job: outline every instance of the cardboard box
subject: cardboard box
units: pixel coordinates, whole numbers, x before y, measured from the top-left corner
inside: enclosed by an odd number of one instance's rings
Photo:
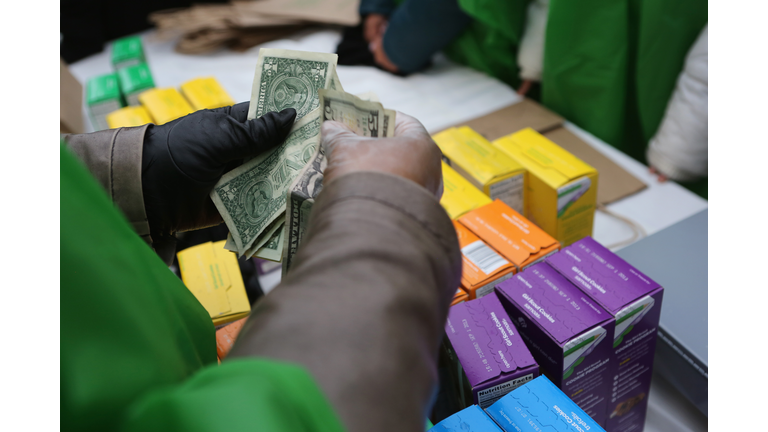
[[[468,229],[461,224],[454,221],[456,231],[462,255],[462,275],[461,279],[462,287],[467,293],[470,299],[480,298],[491,293],[496,285],[512,276],[517,271],[515,266],[495,251]]]
[[[461,287],[457,289],[457,290],[451,303],[451,306],[457,305],[457,304],[465,302],[469,300],[469,297],[467,293]]]
[[[440,203],[446,211],[451,219],[454,220],[468,212],[474,209],[491,203],[491,199],[444,162],[442,162],[442,170],[444,190]]]
[[[431,432],[470,432],[474,431],[481,432],[502,432],[496,424],[486,414],[483,410],[476,405],[473,405],[458,412],[443,420],[428,430]]]
[[[190,103],[195,110],[210,109],[233,105],[236,103],[215,78],[210,77],[200,78],[191,80],[182,84],[180,88],[183,95]]]
[[[121,91],[128,105],[133,106],[139,106],[139,94],[147,90],[154,88],[155,86],[149,67],[146,63],[140,63],[135,65],[123,68],[117,71],[118,79]]]
[[[482,298],[463,303],[450,308],[445,328],[446,336],[443,340],[443,350],[453,368],[452,383],[460,397],[459,405],[463,408],[474,403],[484,409],[509,392],[539,375],[539,368],[496,295],[489,295]]]
[[[516,266],[518,271],[543,259],[548,255],[557,252],[561,245],[551,236],[499,200],[492,203],[474,210],[461,217],[458,221]]]
[[[71,73],[62,59],[60,59],[60,133],[83,133],[85,130],[82,108],[83,104],[83,88],[81,84]]]
[[[225,240],[216,243],[208,242],[181,251],[177,254],[182,280],[187,287],[196,297],[209,313],[215,326],[235,321],[246,316],[250,311],[250,304],[248,300],[238,262],[235,254],[224,249]]]
[[[496,291],[504,307],[516,325],[544,374],[583,410],[602,426],[606,424],[606,409],[612,381],[612,335],[615,327],[614,318],[605,310],[546,263],[542,262],[530,267],[496,287]]]
[[[486,410],[487,414],[506,432],[599,432],[604,430],[591,418],[551,382],[545,376],[541,376],[511,392]]]
[[[178,91],[174,88],[156,88],[144,92],[139,95],[139,102],[146,108],[150,115],[155,120],[155,124],[161,125],[194,112],[194,110]]]
[[[526,128],[530,127],[543,134],[549,131],[562,127],[565,119],[544,107],[531,99],[526,98],[521,101],[499,109],[490,113],[461,123],[471,128],[490,141]]]
[[[527,217],[564,245],[568,245],[592,233],[597,194],[598,174],[596,170],[566,151],[531,128],[527,128],[496,140],[492,144],[525,167],[528,172],[526,199]]]
[[[142,44],[140,37],[135,36],[118,39],[114,42],[112,48],[111,62],[115,70],[139,64],[146,61]]]
[[[124,106],[122,99],[116,74],[112,73],[99,76],[89,79],[86,85],[86,104],[89,117],[95,130],[103,130],[109,128],[106,118],[108,114],[121,108]]]
[[[522,165],[499,150],[477,133],[468,127],[450,128],[432,137],[440,148],[449,165],[458,173],[492,199],[499,199],[520,213],[524,213],[526,172]]]
[[[109,128],[129,127],[140,126],[153,122],[145,108],[141,106],[127,106],[111,113],[106,116],[106,120]]]
[[[608,423],[606,430],[619,432],[643,430],[647,407],[647,398],[650,388],[663,293],[663,287],[594,240],[589,236],[547,259],[550,265],[615,317],[615,331],[611,334],[612,352],[612,392],[603,395],[610,403],[607,408]]]

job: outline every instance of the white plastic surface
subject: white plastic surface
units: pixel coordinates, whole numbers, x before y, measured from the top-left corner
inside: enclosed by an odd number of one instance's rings
[[[448,126],[486,114],[523,99],[510,87],[477,71],[453,63],[439,54],[430,70],[403,78],[369,67],[338,66],[338,74],[346,91],[352,93],[375,92],[385,107],[401,111],[419,119],[430,132],[436,132]],[[244,53],[225,51],[208,55],[183,55],[173,51],[173,41],[156,41],[153,30],[141,33],[145,48],[145,54],[157,87],[179,87],[183,82],[197,77],[214,76],[237,102],[249,100],[259,46]],[[692,215],[707,207],[706,201],[673,182],[659,183],[645,166],[568,122],[567,128],[647,184],[648,188],[634,195],[609,205],[609,209],[640,224],[649,235]],[[685,403],[669,403],[681,396],[658,390],[658,384],[651,389],[647,432],[701,430],[701,417],[684,410]],[[290,38],[266,43],[260,47],[280,48],[333,53],[341,37],[339,30],[303,31]],[[604,244],[617,243],[632,237],[633,233],[627,225],[598,211],[595,218],[594,238]],[[83,84],[91,77],[112,72],[108,47],[102,52],[70,65],[70,70]],[[261,277],[262,287],[267,294],[279,283],[279,271]]]

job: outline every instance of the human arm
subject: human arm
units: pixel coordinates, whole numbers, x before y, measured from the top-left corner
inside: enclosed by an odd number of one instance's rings
[[[688,53],[683,70],[680,75],[660,126],[657,132],[650,142],[646,153],[651,173],[658,175],[660,182],[669,179],[683,182],[697,180],[708,175],[708,27],[706,26]]]
[[[388,17],[395,8],[394,0],[361,0],[359,10],[360,16],[363,17],[363,34],[367,42],[369,43],[382,34],[386,27],[388,21]]]
[[[325,185],[314,206],[307,233],[289,274],[278,287],[255,306],[228,359],[255,356],[298,364],[306,368],[315,379],[348,430],[378,430],[422,431],[437,381],[437,353],[449,304],[460,278],[460,255],[453,226],[438,201],[441,188],[439,150],[418,122],[398,112],[398,128],[393,139],[361,139],[332,121],[323,124],[323,145],[329,158],[325,176]]]
[[[528,4],[524,31],[517,54],[517,62],[520,68],[520,77],[522,82],[518,90],[518,94],[525,95],[531,87],[534,82],[541,82],[542,78],[544,50],[547,19],[549,8],[549,0],[534,0]]]
[[[412,73],[427,66],[432,56],[438,51],[446,46],[462,33],[472,20],[460,7],[457,0],[405,0],[390,16],[384,32],[371,42],[371,50],[378,65],[391,72]]]
[[[162,125],[146,125],[135,128],[122,128],[81,135],[65,135],[65,141],[104,188],[112,200],[128,218],[137,233],[153,247],[168,264],[175,252],[175,232],[197,229],[219,224],[222,220],[209,197],[210,191],[223,174],[239,165],[243,158],[269,150],[284,140],[295,118],[295,111],[290,109],[277,113],[269,113],[255,120],[247,120],[248,102],[211,110],[202,110]]]

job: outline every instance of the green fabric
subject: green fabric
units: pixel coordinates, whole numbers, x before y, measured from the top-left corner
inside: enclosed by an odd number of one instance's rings
[[[167,432],[252,431],[343,431],[342,426],[311,377],[303,368],[261,359],[239,359],[223,362],[221,366],[209,366],[181,385],[157,391],[139,401],[131,411],[125,432],[154,430]]]
[[[268,421],[266,430],[293,430],[298,421],[308,430],[341,430],[340,424],[312,378],[299,367],[263,360],[245,360],[217,366],[214,326],[204,308],[181,282],[131,229],[124,217],[112,204],[102,189],[73,155],[62,145],[60,152],[60,291],[60,365],[61,429],[67,431],[102,431],[122,429],[137,430],[137,424],[143,430],[190,430],[193,423],[198,430],[236,430],[228,427],[251,424],[251,429]],[[254,412],[270,413],[259,417],[261,423],[255,423]],[[211,412],[226,413],[227,417],[212,417]],[[282,388],[279,398],[275,396],[275,388]]]
[[[542,85],[542,102],[548,107],[603,140],[638,160],[645,162],[645,151],[648,142],[656,132],[683,66],[686,54],[708,21],[707,3],[703,0],[683,0],[672,2],[660,0],[631,1],[587,0],[576,2],[553,0],[550,5],[547,30]]]
[[[708,177],[703,178],[697,181],[684,183],[680,183],[680,185],[703,198],[708,200]]]
[[[516,53],[523,34],[528,0],[458,0],[460,6],[474,20],[466,31],[444,50],[447,56],[456,62],[464,64],[501,80],[513,87],[518,87],[520,82]]]
[[[683,0],[670,2],[661,0],[585,0],[581,1],[551,0],[545,42],[541,103],[604,141],[642,162],[646,162],[645,150],[650,139],[655,133],[662,119],[687,53],[708,20],[707,2],[703,0]],[[524,31],[528,0],[458,0],[462,9],[474,19],[469,29],[445,50],[449,58],[495,77],[515,88],[519,86],[519,70],[516,60],[518,47]]]

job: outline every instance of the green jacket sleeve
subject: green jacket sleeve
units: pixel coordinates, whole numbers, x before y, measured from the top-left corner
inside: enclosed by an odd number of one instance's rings
[[[110,201],[104,190],[70,151],[62,145],[60,152],[60,341],[60,424],[63,431],[156,430],[241,430],[248,424],[250,430],[340,430],[339,422],[306,370],[286,364],[252,359],[217,366],[214,328],[210,316],[193,295],[134,231],[120,212]]]
[[[318,431],[343,431],[342,426],[330,405],[310,375],[302,367],[260,359],[241,359],[223,362],[221,366],[210,366],[199,372],[182,384],[156,391],[137,401],[132,408],[122,430],[129,431],[199,432],[222,431],[230,432],[259,430],[303,432]]]

